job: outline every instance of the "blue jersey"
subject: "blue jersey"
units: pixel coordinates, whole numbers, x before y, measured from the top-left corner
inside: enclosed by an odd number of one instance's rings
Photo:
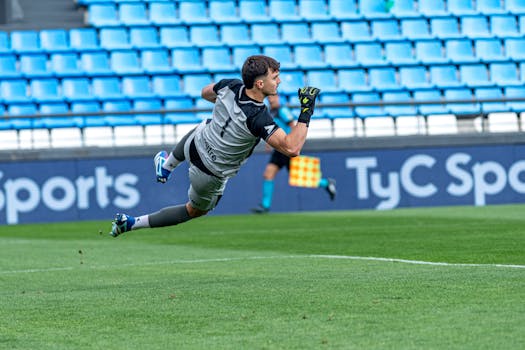
[[[293,115],[288,107],[280,107],[279,109],[271,111],[271,115],[272,115],[276,124],[285,131],[286,135],[290,132],[291,128],[289,124],[295,119]]]

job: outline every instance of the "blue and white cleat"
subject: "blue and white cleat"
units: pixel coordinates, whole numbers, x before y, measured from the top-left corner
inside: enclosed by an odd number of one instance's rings
[[[135,222],[135,218],[132,216],[124,214],[117,213],[115,216],[114,220],[112,223],[112,228],[110,233],[109,233],[112,237],[116,237],[125,232],[131,231],[132,227],[133,226]]]
[[[154,162],[157,182],[164,183],[166,183],[169,178],[172,172],[164,168],[163,167],[168,157],[168,153],[164,150],[157,153],[154,158]]]

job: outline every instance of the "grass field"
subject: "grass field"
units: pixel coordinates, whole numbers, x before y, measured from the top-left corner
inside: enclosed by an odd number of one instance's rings
[[[214,216],[198,219],[177,227],[132,232],[115,239],[108,236],[109,222],[90,222],[0,227],[0,349],[370,349],[523,349],[525,340],[525,206],[491,206],[415,209],[384,211],[325,212],[252,216]]]

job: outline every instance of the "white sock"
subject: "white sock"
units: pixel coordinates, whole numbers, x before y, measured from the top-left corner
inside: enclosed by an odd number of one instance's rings
[[[174,170],[174,169],[182,162],[177,159],[174,156],[172,152],[170,152],[168,157],[163,165],[163,168],[169,170],[170,172]]]
[[[132,226],[132,230],[135,230],[143,228],[148,228],[150,227],[149,222],[149,217],[148,215],[144,215],[135,218],[135,224]]]

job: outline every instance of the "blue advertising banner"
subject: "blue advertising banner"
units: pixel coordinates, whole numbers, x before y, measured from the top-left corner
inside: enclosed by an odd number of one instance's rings
[[[289,187],[287,171],[281,171],[276,178],[272,212],[315,210],[356,209],[391,209],[405,207],[458,205],[481,205],[525,202],[525,145],[413,148],[389,150],[366,150],[314,152],[307,154],[320,157],[323,176],[336,178],[338,193],[333,203],[323,189]],[[135,157],[112,159],[83,159],[52,161],[25,161],[0,163],[0,224],[7,224],[86,220],[111,220],[116,211],[137,215],[153,212],[165,206],[187,202],[187,165],[180,166],[166,184],[155,183],[152,158]],[[221,202],[212,214],[247,213],[261,201],[262,175],[270,154],[253,155],[235,178],[230,180]]]

